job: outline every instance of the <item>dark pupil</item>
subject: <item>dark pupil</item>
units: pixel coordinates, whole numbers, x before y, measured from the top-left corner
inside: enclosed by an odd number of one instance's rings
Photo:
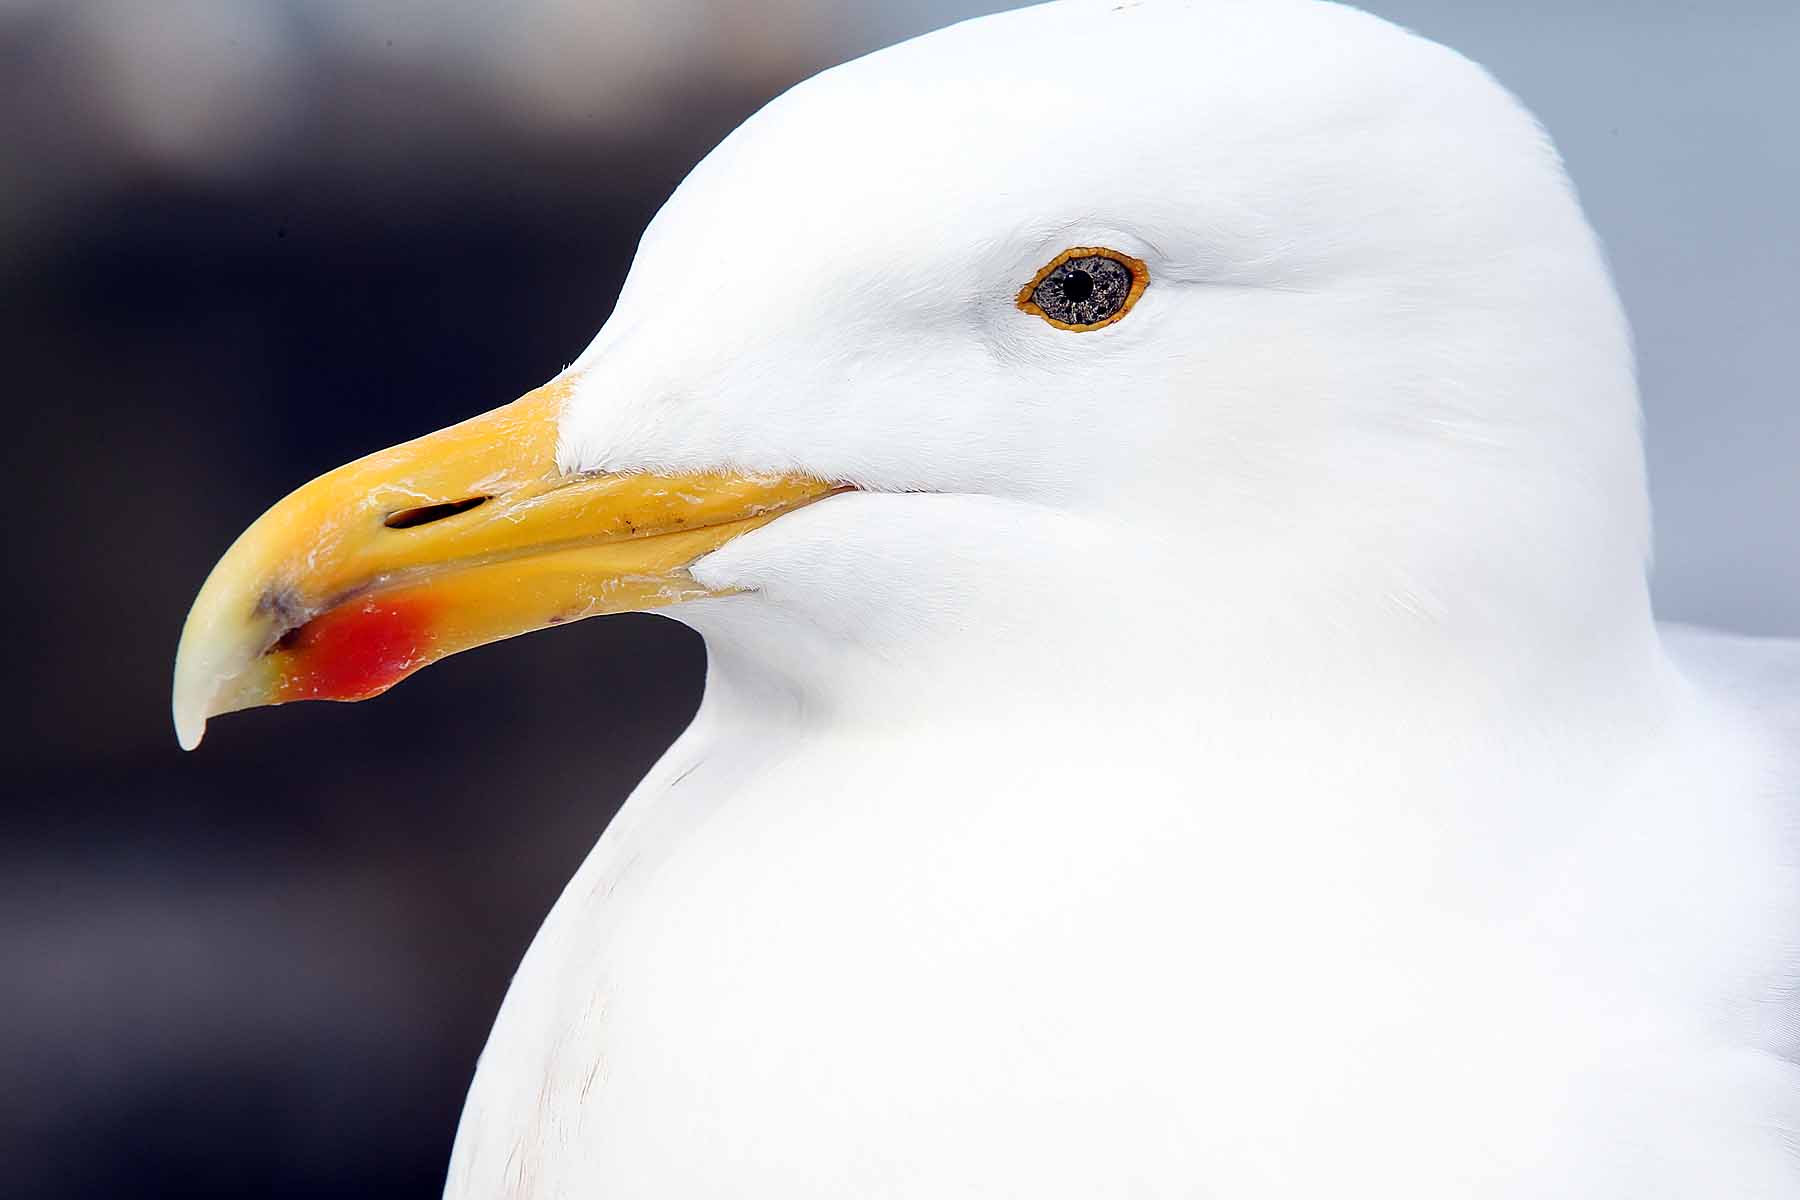
[[[1094,280],[1090,274],[1082,270],[1074,270],[1063,280],[1062,289],[1064,298],[1071,303],[1078,303],[1088,300],[1094,291]]]

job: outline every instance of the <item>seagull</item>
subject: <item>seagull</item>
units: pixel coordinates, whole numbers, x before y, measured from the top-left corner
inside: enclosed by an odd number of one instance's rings
[[[1800,645],[1657,626],[1646,587],[1650,524],[1630,334],[1600,249],[1551,142],[1518,100],[1459,54],[1351,8],[1308,0],[1070,0],[964,22],[826,71],[774,100],[707,155],[648,226],[612,317],[573,366],[509,406],[331,471],[275,505],[226,552],[197,597],[176,657],[174,719],[189,749],[211,715],[288,700],[365,698],[456,650],[591,615],[657,608],[700,631],[709,651],[704,703],[586,858],[524,957],[476,1070],[447,1174],[448,1198],[692,1197],[1602,1198],[1800,1197],[1795,934],[1800,930]]]

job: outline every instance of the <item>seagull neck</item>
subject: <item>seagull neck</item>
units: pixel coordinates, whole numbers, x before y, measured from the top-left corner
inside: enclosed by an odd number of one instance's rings
[[[1335,554],[1277,558],[1262,548],[1145,537],[1108,523],[1015,506],[939,504],[944,521],[883,525],[870,517],[901,502],[916,506],[953,497],[886,497],[817,506],[767,528],[765,541],[733,561],[713,565],[714,579],[750,592],[677,609],[707,637],[714,675],[734,677],[777,710],[805,711],[811,720],[892,726],[907,721],[991,721],[996,713],[1030,714],[1050,727],[1131,709],[1156,722],[1168,715],[1215,729],[1305,725],[1352,729],[1406,722],[1480,729],[1502,722],[1541,724],[1558,712],[1610,713],[1635,723],[1655,712],[1663,676],[1641,577],[1612,591],[1593,587],[1540,603],[1515,581],[1476,579],[1464,590],[1410,596],[1382,573],[1382,559],[1347,546]]]

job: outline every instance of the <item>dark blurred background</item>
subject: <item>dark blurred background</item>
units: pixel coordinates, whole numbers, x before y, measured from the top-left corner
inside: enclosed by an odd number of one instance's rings
[[[570,362],[606,317],[640,229],[692,163],[737,122],[789,83],[839,59],[997,3],[677,0],[0,0],[0,340],[6,372],[7,553],[5,799],[0,805],[0,1191],[9,1196],[436,1196],[470,1070],[510,974],[539,920],[628,790],[692,713],[705,662],[695,637],[654,616],[623,616],[486,648],[443,664],[369,706],[301,705],[218,721],[199,755],[177,752],[166,712],[172,653],[185,609],[212,562],[244,524],[285,491],[338,462],[513,398]],[[1483,60],[1547,121],[1609,246],[1639,336],[1659,522],[1658,598],[1665,615],[1757,632],[1800,633],[1800,435],[1791,349],[1796,319],[1800,9],[1789,0],[1664,3],[1377,1],[1371,7]]]

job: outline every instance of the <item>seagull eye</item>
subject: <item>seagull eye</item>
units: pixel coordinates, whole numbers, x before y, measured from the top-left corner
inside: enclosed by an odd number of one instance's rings
[[[1117,251],[1099,247],[1079,247],[1065,250],[1043,268],[1018,294],[1016,306],[1060,329],[1081,332],[1102,328],[1124,317],[1148,285],[1148,270],[1142,261]]]

